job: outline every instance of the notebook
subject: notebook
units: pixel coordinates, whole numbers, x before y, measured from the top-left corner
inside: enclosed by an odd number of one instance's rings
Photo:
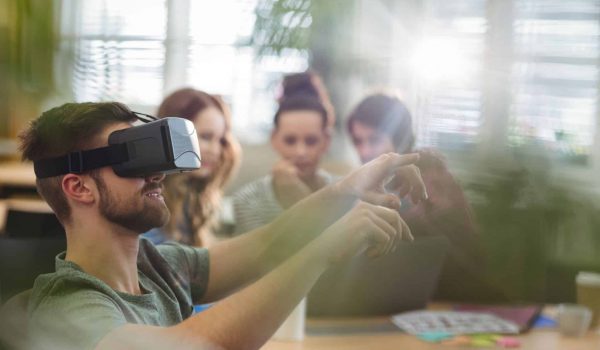
[[[508,321],[515,323],[518,327],[520,332],[524,332],[528,330],[539,315],[542,310],[542,305],[516,305],[512,306],[506,305],[489,305],[467,304],[459,304],[454,307],[454,310],[459,311],[477,312],[495,315],[496,316]]]
[[[441,333],[453,335],[478,334],[494,333],[495,334],[517,334],[519,330],[518,326],[514,323],[495,316],[491,314],[476,312],[440,311],[418,311],[399,314],[392,317],[392,322],[401,329],[407,333],[415,335],[437,333]]]

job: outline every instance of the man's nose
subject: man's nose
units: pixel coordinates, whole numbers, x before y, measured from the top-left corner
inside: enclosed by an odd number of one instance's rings
[[[145,177],[146,182],[155,182],[159,183],[163,181],[166,175],[163,173],[158,173],[147,176],[146,179]]]

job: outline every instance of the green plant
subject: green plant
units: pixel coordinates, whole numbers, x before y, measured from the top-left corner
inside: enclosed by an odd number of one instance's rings
[[[314,51],[318,46],[323,50],[321,43],[323,35],[327,40],[328,49],[337,44],[331,40],[333,32],[339,37],[340,31],[335,31],[347,13],[352,13],[353,5],[351,1],[343,0],[259,0],[255,11],[256,19],[252,35],[248,43],[257,49],[259,55],[281,55],[286,49],[293,49],[303,51]]]
[[[312,0],[289,0],[283,1],[265,0],[261,0],[257,5],[255,12],[256,16],[256,20],[252,36],[249,44],[257,48],[259,55],[273,54],[280,55],[284,49],[291,49],[306,50],[309,44],[310,28],[312,21],[311,9],[312,5]]]
[[[540,156],[529,156],[519,153],[512,162],[495,159],[489,159],[477,167],[477,173],[483,174],[466,187],[478,200],[474,207],[478,223],[481,227],[483,243],[487,249],[489,274],[495,279],[498,285],[504,286],[506,294],[514,300],[546,301],[548,280],[555,277],[548,274],[549,265],[580,264],[600,266],[600,256],[587,253],[595,249],[587,249],[585,253],[576,243],[584,236],[595,238],[589,243],[596,247],[595,252],[600,250],[600,235],[595,234],[600,228],[597,209],[591,200],[576,192],[571,184],[560,184],[552,180],[550,163]]]

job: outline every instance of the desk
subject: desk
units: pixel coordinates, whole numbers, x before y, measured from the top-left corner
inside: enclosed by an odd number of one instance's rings
[[[38,198],[35,181],[36,180],[32,164],[28,163],[12,162],[4,162],[0,164],[0,198]]]
[[[30,187],[35,187],[35,174],[33,170],[33,165],[29,163],[11,162],[5,163],[0,163],[0,186]]]
[[[329,335],[314,335],[314,333],[322,334],[318,329],[323,328],[336,328],[341,329],[345,327],[354,329],[362,327],[367,328],[387,328],[391,323],[388,318],[382,317],[351,320],[307,320],[308,334],[302,342],[291,342],[271,340],[261,349],[266,350],[327,350],[331,349],[350,350],[366,349],[389,350],[428,350],[443,349],[450,350],[473,349],[503,349],[499,347],[491,347],[483,348],[448,346],[424,342],[413,336],[397,331],[382,331],[358,332],[343,334],[339,332]],[[587,350],[600,349],[600,335],[590,332],[583,338],[571,338],[562,336],[554,329],[539,329],[518,336],[521,342],[520,350]]]
[[[46,202],[42,200],[30,199],[5,199],[0,201],[0,236],[6,225],[7,214],[9,210],[16,210],[25,212],[38,213],[53,213],[52,210]]]

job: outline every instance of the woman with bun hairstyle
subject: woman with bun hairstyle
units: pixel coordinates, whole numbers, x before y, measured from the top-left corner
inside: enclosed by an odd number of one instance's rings
[[[282,212],[304,197],[332,182],[333,176],[319,168],[320,161],[330,145],[330,131],[334,122],[333,109],[320,78],[313,72],[309,71],[286,76],[282,81],[283,93],[279,101],[279,107],[274,117],[274,127],[270,139],[271,145],[280,157],[268,175],[242,187],[233,197],[237,233],[246,232],[270,222]]]
[[[158,117],[181,117],[193,122],[197,132],[202,160],[201,168],[195,171],[167,176],[164,181],[165,201],[171,212],[171,216],[167,225],[159,229],[153,229],[144,235],[157,244],[168,239],[194,246],[208,246],[215,237],[211,235],[216,226],[221,202],[223,187],[232,176],[239,162],[241,151],[238,143],[231,133],[230,113],[227,107],[219,97],[191,88],[183,88],[172,93],[163,100],[158,111]]]

